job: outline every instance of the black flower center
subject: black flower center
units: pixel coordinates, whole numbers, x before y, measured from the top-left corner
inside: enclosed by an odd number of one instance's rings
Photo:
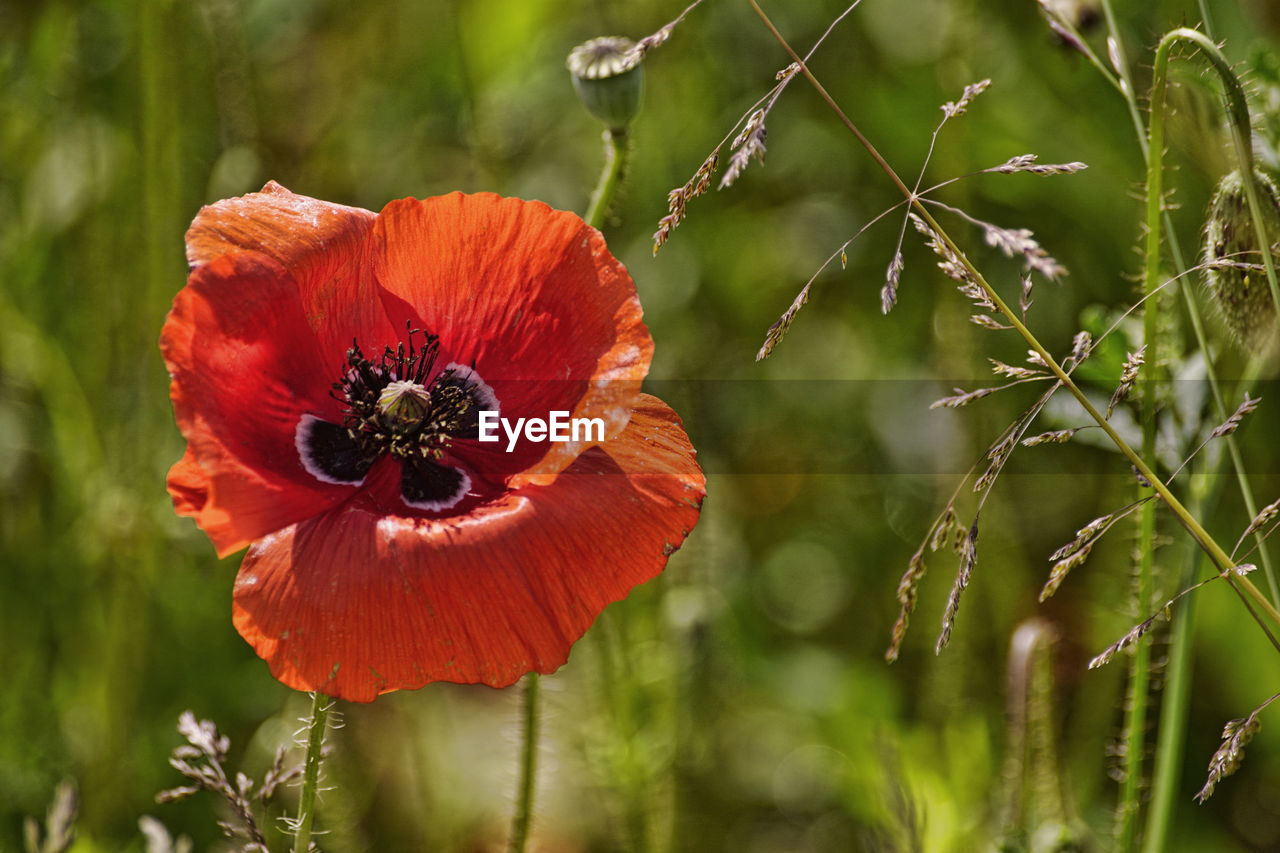
[[[385,349],[378,361],[366,358],[356,342],[347,352],[341,380],[333,385],[331,395],[345,406],[341,424],[304,414],[298,425],[295,441],[304,469],[323,482],[360,485],[376,461],[388,453],[401,464],[401,494],[406,503],[419,509],[442,510],[457,504],[471,488],[470,476],[460,468],[444,463],[445,453],[453,440],[478,438],[480,411],[499,409],[495,395],[472,368],[453,363],[434,371],[439,349],[437,336],[409,328],[406,342]],[[415,335],[423,335],[422,346],[415,346]]]

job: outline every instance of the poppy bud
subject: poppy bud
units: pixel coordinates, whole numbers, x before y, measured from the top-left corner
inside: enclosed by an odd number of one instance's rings
[[[1265,346],[1274,335],[1276,313],[1265,271],[1262,266],[1256,232],[1250,212],[1241,174],[1237,169],[1222,178],[1211,201],[1205,229],[1204,262],[1206,284],[1225,322],[1238,342],[1245,347]],[[1266,239],[1273,247],[1280,239],[1280,202],[1274,182],[1263,173],[1255,171]]]
[[[638,113],[643,91],[643,72],[640,55],[630,53],[634,42],[624,37],[600,37],[579,45],[570,52],[567,63],[577,94],[588,111],[607,125],[611,131],[624,130]]]

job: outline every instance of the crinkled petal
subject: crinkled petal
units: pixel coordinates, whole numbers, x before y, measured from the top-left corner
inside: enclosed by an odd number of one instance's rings
[[[380,347],[402,329],[390,329],[369,272],[370,235],[377,215],[365,209],[330,203],[291,192],[272,180],[259,192],[217,202],[201,208],[186,235],[187,259],[193,271],[225,254],[249,252],[266,255],[292,274],[307,318],[323,348],[330,367],[336,370],[354,337],[363,342],[377,337]]]
[[[355,701],[370,701],[383,692],[444,681],[507,686],[529,671],[552,672],[566,661],[570,648],[608,603],[624,597],[632,587],[657,575],[696,522],[706,484],[677,416],[657,399],[643,396],[623,433],[603,447],[590,449],[548,485],[523,487],[458,519],[428,520],[381,514],[362,495],[339,508],[266,537],[251,548],[238,576],[233,600],[236,627],[284,684]]]
[[[601,235],[576,216],[542,204],[488,194],[468,195],[456,193],[423,201],[408,199],[392,202],[380,214],[374,230],[372,266],[394,328],[410,321],[439,336],[443,361],[471,366],[494,391],[503,418],[548,418],[551,411],[566,411],[570,418],[601,418],[606,439],[623,430],[653,353],[633,282],[621,264],[609,253]],[[500,448],[465,442],[456,450],[488,477],[520,474],[508,484],[547,483],[592,442],[522,442],[509,453],[504,439]]]
[[[161,334],[161,350],[171,377],[171,396],[178,424],[188,442],[187,454],[171,471],[169,485],[178,513],[194,516],[224,556],[263,535],[330,508],[350,495],[352,488],[320,482],[304,469],[294,441],[301,418],[307,413],[340,422],[341,408],[329,395],[330,377],[336,372],[321,357],[290,274],[267,256],[253,252],[220,256],[195,270],[175,301]]]
[[[334,204],[294,193],[271,180],[258,192],[219,201],[201,208],[185,236],[188,263],[194,269],[232,251],[252,251],[267,254],[287,269],[297,269],[306,266],[326,267],[332,264],[335,255],[355,253],[372,227],[376,215],[365,209]]]

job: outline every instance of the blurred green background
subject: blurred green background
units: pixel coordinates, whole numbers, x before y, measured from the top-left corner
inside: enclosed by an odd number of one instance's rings
[[[1131,478],[1113,454],[1081,444],[1018,454],[984,510],[979,564],[948,650],[932,654],[955,560],[935,554],[901,661],[884,664],[899,574],[962,474],[1035,391],[999,395],[962,411],[928,411],[929,400],[988,380],[987,355],[1018,363],[1026,345],[969,324],[967,306],[910,233],[898,308],[882,318],[878,293],[902,220],[894,214],[848,248],[848,269],[829,268],[772,359],[753,363],[765,332],[821,263],[870,218],[898,200],[888,182],[802,80],[792,84],[768,120],[768,154],[730,189],[691,201],[688,218],[655,259],[650,244],[670,188],[681,186],[788,62],[745,1],[707,0],[646,63],[647,88],[628,179],[604,233],[635,278],[656,345],[652,386],[680,410],[711,477],[701,524],[661,577],[610,609],[546,686],[545,730],[534,841],[538,850],[980,850],[1017,829],[1043,843],[1056,810],[1038,793],[1017,828],[1002,816],[1020,788],[1009,767],[1008,650],[1015,627],[1034,616],[1058,636],[1043,698],[1056,757],[1033,759],[1028,777],[1061,783],[1070,833],[1087,849],[1108,849],[1125,664],[1086,673],[1086,660],[1129,628],[1130,528],[1117,530],[1047,606],[1035,603],[1052,551],[1089,520],[1130,499]],[[166,763],[181,710],[214,720],[233,739],[232,764],[259,775],[306,710],[237,636],[228,617],[237,556],[221,562],[192,522],[173,516],[163,476],[182,451],[156,341],[172,296],[184,284],[183,232],[200,205],[277,180],[296,192],[377,210],[394,198],[488,189],[582,212],[602,161],[600,129],[576,102],[563,61],[573,45],[600,34],[648,35],[684,8],[671,0],[425,0],[354,4],[317,0],[0,2],[0,850],[20,850],[22,815],[42,815],[59,780],[76,779],[82,798],[77,851],[145,849],[137,819],[150,813],[203,850],[220,845],[212,797],[158,806],[153,795],[182,781]],[[910,180],[920,167],[942,104],[982,77],[994,85],[942,133],[925,185],[1034,151],[1046,162],[1085,161],[1089,171],[1066,177],[982,176],[945,189],[943,200],[1003,226],[1029,228],[1072,273],[1059,286],[1038,282],[1032,327],[1058,353],[1085,321],[1131,303],[1138,261],[1141,158],[1123,102],[1077,54],[1054,40],[1032,1],[868,0],[833,33],[812,68],[889,161]],[[325,850],[492,850],[505,844],[516,773],[517,692],[436,685],[343,709],[320,818]],[[1178,851],[1280,849],[1280,728],[1267,716],[1242,768],[1204,807],[1191,802],[1226,720],[1244,715],[1280,687],[1280,662],[1232,595],[1214,585],[1199,596],[1191,718],[1175,833]],[[1204,203],[1227,162],[1216,94],[1194,61],[1177,63],[1169,174],[1184,248],[1196,246]],[[1272,111],[1280,14],[1269,0],[1210,2],[1216,32]],[[1145,82],[1153,42],[1168,28],[1200,20],[1195,2],[1116,2],[1127,51]],[[1263,503],[1280,491],[1276,414],[1264,409],[1241,435]],[[845,5],[831,0],[786,0],[765,5],[792,43],[807,49]],[[956,219],[953,231],[998,286],[1016,294],[1018,270]],[[1229,490],[1207,525],[1229,543],[1248,520]],[[1172,529],[1160,591],[1173,594],[1182,540]]]

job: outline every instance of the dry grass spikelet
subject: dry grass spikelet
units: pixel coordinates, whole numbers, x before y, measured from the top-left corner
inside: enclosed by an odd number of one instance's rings
[[[1275,518],[1280,514],[1280,499],[1261,509],[1240,536],[1234,548],[1238,549],[1245,539]]]
[[[798,294],[791,305],[775,323],[767,330],[766,339],[756,356],[756,361],[760,361],[768,357],[788,332],[795,317],[808,300],[812,282],[809,283]]]
[[[1244,748],[1260,728],[1259,713],[1265,704],[1245,718],[1230,720],[1223,729],[1223,743],[1211,758],[1206,783],[1195,796],[1195,800],[1202,803],[1207,800],[1220,780],[1234,773],[1238,768],[1243,758]]]
[[[709,190],[711,175],[717,170],[719,163],[719,149],[717,148],[706,159],[685,185],[671,190],[668,194],[668,215],[659,220],[659,227],[653,236],[654,244],[653,251],[655,255],[674,230],[686,216],[686,207],[689,200],[704,194]]]
[[[1064,444],[1070,441],[1078,430],[1078,428],[1066,429],[1046,432],[1023,439],[1021,443],[1024,447],[1032,447],[1044,444]]]
[[[1092,542],[1088,542],[1068,556],[1057,561],[1052,567],[1049,577],[1039,595],[1039,601],[1043,603],[1055,593],[1072,569],[1084,563],[1090,554],[1093,546]]]
[[[765,121],[767,110],[762,108],[752,113],[747,120],[742,130],[729,146],[732,152],[727,169],[720,182],[719,188],[723,189],[732,185],[745,169],[753,157],[760,163],[764,163],[765,143],[767,132]]]
[[[1167,605],[1164,609],[1135,626],[1120,639],[1090,661],[1088,665],[1088,669],[1096,669],[1110,662],[1118,652],[1132,645],[1148,633],[1158,621],[1167,621],[1171,616]]]
[[[1244,401],[1229,418],[1212,432],[1211,438],[1220,438],[1234,433],[1239,427],[1245,417],[1255,411],[1261,398],[1250,398],[1246,392]]]
[[[958,611],[961,596],[971,580],[977,557],[976,542],[978,535],[978,526],[976,520],[960,544],[960,566],[944,612],[942,628],[934,651],[939,654],[948,643]]]
[[[1126,399],[1137,379],[1140,368],[1144,364],[1146,345],[1144,344],[1138,351],[1128,354],[1124,364],[1119,382],[1109,402],[1106,416],[1109,420],[1116,407]]]

